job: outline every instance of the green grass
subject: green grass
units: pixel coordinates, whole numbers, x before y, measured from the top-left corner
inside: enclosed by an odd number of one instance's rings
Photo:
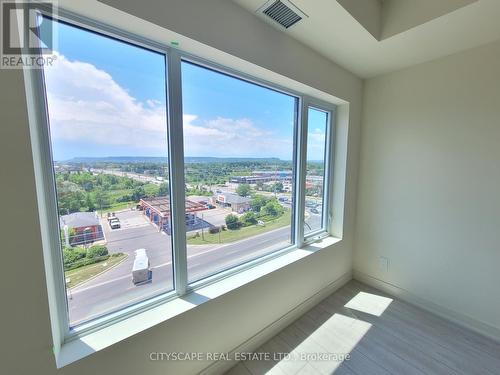
[[[150,196],[154,196],[158,195],[160,187],[158,185],[151,183],[146,183],[143,187],[146,194],[146,195]]]
[[[110,200],[114,200],[123,197],[124,195],[128,195],[133,194],[134,190],[135,189],[111,189],[107,191],[107,192],[109,196]]]
[[[125,254],[121,253],[114,255],[103,261],[89,265],[84,266],[71,270],[65,272],[65,278],[70,280],[67,284],[68,288],[72,288],[81,283],[93,277],[98,274],[107,270],[113,266],[120,262],[128,256]]]
[[[110,212],[120,211],[129,207],[134,207],[137,203],[138,202],[131,201],[129,202],[124,202],[114,203],[109,206],[111,207],[108,207],[102,210],[98,210],[98,213],[102,215],[103,214]]]
[[[272,221],[266,222],[265,226],[260,226],[256,225],[245,227],[235,230],[228,230],[220,232],[220,242],[219,241],[219,233],[212,234],[208,233],[206,229],[202,240],[201,231],[198,237],[191,237],[187,239],[187,243],[191,245],[217,244],[219,243],[230,243],[260,234],[276,229],[290,225],[291,221],[291,210],[286,210],[282,216]]]

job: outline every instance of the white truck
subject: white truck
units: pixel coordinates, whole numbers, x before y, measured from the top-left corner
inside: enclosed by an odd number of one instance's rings
[[[135,259],[133,264],[132,273],[132,280],[135,285],[140,284],[149,281],[150,275],[150,264],[149,259],[146,252],[146,249],[136,249],[135,252]]]

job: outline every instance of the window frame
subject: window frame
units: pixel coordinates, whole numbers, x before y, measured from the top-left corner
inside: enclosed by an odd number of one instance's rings
[[[306,104],[305,110],[313,109],[325,113],[327,116],[325,128],[326,130],[325,135],[324,170],[323,181],[322,212],[322,224],[320,228],[309,232],[304,235],[304,244],[308,244],[319,240],[331,234],[331,226],[333,222],[333,213],[332,209],[333,203],[333,192],[327,187],[333,186],[334,168],[335,125],[335,109],[332,105],[319,100],[308,97]],[[303,125],[306,127],[306,134],[309,134],[309,125],[307,120]],[[307,141],[306,143],[306,160],[307,158]]]
[[[121,307],[117,310],[86,321],[75,326],[70,326],[65,279],[60,240],[59,217],[57,209],[57,199],[43,68],[24,71],[28,78],[25,82],[30,115],[30,128],[43,247],[54,340],[59,339],[61,345],[89,334],[197,290],[208,285],[276,258],[333,234],[332,223],[333,181],[336,105],[318,99],[308,95],[253,76],[152,40],[59,8],[56,15],[41,7],[40,14],[56,22],[61,22],[162,54],[165,58],[166,106],[172,224],[173,290]],[[294,129],[294,202],[292,214],[291,232],[294,237],[292,245],[188,284],[186,234],[184,216],[184,202],[185,196],[181,64],[183,60],[235,78],[297,98]],[[322,229],[304,235],[305,183],[306,171],[308,119],[307,111],[310,106],[328,113],[325,167]]]
[[[295,118],[293,139],[294,145],[298,145],[299,131],[301,124],[301,108],[304,97],[299,93],[254,77],[252,76],[196,56],[188,53],[180,53],[181,65],[183,61],[227,76],[232,78],[290,96],[296,99],[295,110]],[[300,235],[297,231],[297,220],[296,222],[297,211],[293,208],[292,215],[291,224],[292,244],[282,249],[276,250],[270,253],[242,263],[228,269],[222,270],[198,280],[188,283],[186,291],[191,292],[247,269],[265,262],[295,249],[299,247],[297,243]],[[293,175],[296,182],[299,169],[299,152],[296,147],[293,151]],[[294,186],[294,201],[298,200],[297,189]],[[182,100],[182,86],[178,92]],[[184,164],[181,172],[184,172]]]

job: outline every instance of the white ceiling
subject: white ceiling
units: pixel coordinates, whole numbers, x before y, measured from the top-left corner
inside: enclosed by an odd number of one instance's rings
[[[372,5],[363,7],[363,0],[351,0],[357,5],[348,11],[335,0],[291,0],[294,4],[309,16],[287,30],[281,30],[364,79],[455,53],[500,39],[500,0],[431,0],[387,0],[381,1],[381,8]],[[268,0],[232,0],[253,13]],[[380,41],[374,35],[373,28],[374,22],[366,29],[360,22],[368,26],[369,17],[380,17]],[[374,14],[363,14],[364,9]],[[401,9],[392,8],[393,3]],[[423,5],[428,1],[428,9]],[[432,6],[437,3],[441,2],[439,6]],[[406,8],[401,8],[403,2]]]

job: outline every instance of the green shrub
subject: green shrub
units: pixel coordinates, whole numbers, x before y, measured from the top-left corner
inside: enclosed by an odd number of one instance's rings
[[[82,263],[82,260],[86,258],[87,253],[85,249],[80,247],[76,247],[74,248],[65,248],[63,251],[63,255],[64,267],[65,269],[74,268]]]
[[[266,203],[266,205],[261,208],[261,212],[262,212],[266,215],[272,216],[276,217],[282,215],[284,211],[284,209],[275,198]]]
[[[70,270],[102,261],[107,260],[110,256],[108,250],[105,246],[101,245],[95,245],[86,250],[82,247],[66,248],[63,251],[64,268],[66,271]]]
[[[103,261],[107,260],[107,259],[111,256],[107,255],[102,257],[96,258],[85,258],[81,259],[69,266],[65,267],[65,271],[67,271],[75,269],[80,267],[89,265]]]
[[[211,234],[215,234],[220,232],[221,231],[221,227],[217,226],[213,226],[209,228],[209,233]]]
[[[90,247],[87,251],[87,258],[93,259],[96,258],[101,258],[108,255],[109,253],[107,247],[102,245],[95,245]]]
[[[251,201],[250,202],[250,206],[252,210],[253,211],[257,213],[260,212],[261,208],[266,205],[266,203],[270,200],[267,197],[260,195],[257,194],[253,196]]]
[[[226,216],[225,220],[227,228],[232,230],[240,228],[241,224],[240,220],[239,220],[238,216],[237,216],[233,214],[230,214]]]
[[[243,225],[248,226],[257,224],[257,217],[255,213],[253,212],[246,212],[241,218]]]

